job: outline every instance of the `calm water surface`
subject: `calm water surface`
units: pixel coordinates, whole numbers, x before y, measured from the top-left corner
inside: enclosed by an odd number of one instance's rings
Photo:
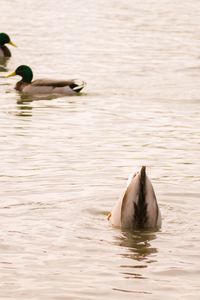
[[[0,277],[0,299],[35,299],[39,300],[60,299],[139,299],[150,300],[163,299],[200,300],[200,231],[199,227],[200,195],[200,120],[199,116],[200,96],[200,2],[196,0],[179,1],[165,0],[89,1],[47,0],[39,1],[1,0],[1,31],[8,32],[19,48],[12,48],[13,58],[0,66],[0,196]],[[163,224],[161,232],[143,233],[128,233],[111,227],[105,217],[125,188],[127,176],[141,165],[147,165],[162,212]],[[89,83],[81,97],[64,97],[53,99],[30,99],[20,96],[13,88],[17,78],[3,78],[7,71],[12,72],[19,64],[29,64],[32,68],[36,77],[69,78],[80,78]]]

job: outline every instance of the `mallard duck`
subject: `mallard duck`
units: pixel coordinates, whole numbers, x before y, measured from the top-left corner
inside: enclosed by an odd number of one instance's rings
[[[82,90],[86,83],[80,80],[64,80],[44,79],[40,79],[32,81],[33,75],[31,68],[25,65],[20,65],[14,72],[6,76],[7,77],[15,76],[18,75],[22,77],[22,78],[23,79],[16,83],[15,89],[21,92],[31,95],[36,94],[34,95],[47,94],[51,94],[72,95],[77,94]]]
[[[11,41],[9,36],[5,33],[0,33],[0,57],[11,57],[11,53],[9,49],[5,46],[5,44],[9,44],[15,47],[17,46]]]
[[[123,228],[134,229],[138,230],[145,229],[157,229],[161,227],[161,214],[157,202],[154,190],[150,180],[146,174],[146,168],[147,167],[143,166],[140,171],[136,173],[129,178],[126,190],[123,196],[116,204],[112,211],[108,216],[108,219],[111,221],[112,225]]]

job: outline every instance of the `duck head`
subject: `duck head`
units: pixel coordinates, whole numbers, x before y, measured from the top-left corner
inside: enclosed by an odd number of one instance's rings
[[[33,73],[31,69],[31,68],[26,65],[20,65],[15,71],[10,74],[6,76],[6,78],[18,75],[22,77],[22,81],[26,83],[31,83],[33,77]]]
[[[10,37],[5,33],[0,33],[0,46],[2,46],[6,44],[9,44],[15,47],[17,47],[10,39]]]

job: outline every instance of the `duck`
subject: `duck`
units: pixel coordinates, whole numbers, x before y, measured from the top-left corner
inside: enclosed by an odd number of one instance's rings
[[[0,33],[0,58],[7,58],[11,57],[11,53],[9,49],[5,45],[5,44],[9,44],[15,47],[17,47],[11,40],[9,36],[5,33]]]
[[[50,94],[67,95],[74,95],[79,94],[79,93],[84,87],[86,83],[84,81],[75,79],[68,80],[46,79],[39,79],[32,81],[33,77],[33,73],[31,68],[29,66],[25,65],[19,65],[15,71],[4,77],[8,78],[9,77],[18,75],[22,77],[22,79],[18,82],[16,84],[15,88],[16,90],[29,95],[42,95],[47,94],[52,95]]]
[[[161,218],[161,214],[156,197],[152,184],[150,180],[146,174],[146,166],[142,166],[140,170],[130,176],[127,185],[127,187],[123,195],[118,201],[111,212],[108,216],[108,220],[110,221],[113,226],[123,228],[121,229],[142,230],[155,230],[160,228],[162,223]]]

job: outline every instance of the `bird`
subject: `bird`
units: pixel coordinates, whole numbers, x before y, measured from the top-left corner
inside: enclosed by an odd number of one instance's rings
[[[16,84],[15,88],[16,90],[29,95],[41,95],[48,94],[69,95],[73,95],[77,94],[83,89],[86,84],[84,81],[75,79],[68,80],[46,79],[39,79],[32,81],[33,77],[33,73],[31,68],[29,66],[25,65],[20,65],[15,71],[4,77],[8,78],[9,77],[18,75],[22,77],[22,79],[18,82]]]
[[[5,44],[9,44],[15,47],[17,47],[10,39],[10,37],[5,33],[0,33],[0,58],[5,58],[3,57],[7,58],[11,57],[11,53],[7,46],[5,46]]]
[[[123,229],[142,230],[159,229],[161,226],[161,213],[159,208],[154,190],[152,184],[150,180],[146,174],[146,167],[142,165],[142,168],[137,172],[131,175],[128,181],[126,189],[124,195],[120,198],[111,212],[108,216],[108,220],[110,220],[111,224],[117,227],[121,227]]]

